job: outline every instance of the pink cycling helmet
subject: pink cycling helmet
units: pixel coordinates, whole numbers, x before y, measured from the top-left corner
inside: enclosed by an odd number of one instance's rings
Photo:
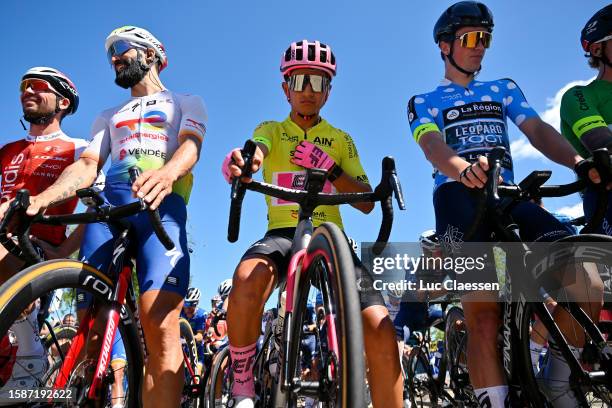
[[[307,40],[294,42],[290,45],[282,56],[280,69],[284,77],[292,71],[299,68],[313,68],[322,70],[332,77],[336,75],[336,64],[335,57],[330,47],[318,41],[311,42]]]

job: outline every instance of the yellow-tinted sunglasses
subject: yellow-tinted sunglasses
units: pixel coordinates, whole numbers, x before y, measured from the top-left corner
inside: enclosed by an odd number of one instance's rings
[[[454,38],[460,40],[462,47],[467,48],[476,48],[481,41],[484,48],[489,48],[492,40],[492,34],[487,31],[471,31],[463,34]]]

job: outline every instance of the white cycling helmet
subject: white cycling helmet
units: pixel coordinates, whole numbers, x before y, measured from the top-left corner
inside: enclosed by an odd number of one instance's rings
[[[192,287],[188,289],[187,294],[184,299],[185,305],[190,306],[194,306],[198,304],[201,296],[201,293],[199,289],[194,287]]]
[[[227,279],[223,281],[219,285],[218,289],[218,293],[221,298],[225,299],[229,294],[232,288],[232,283],[233,285],[232,279]]]
[[[168,65],[168,58],[164,47],[162,43],[148,31],[142,28],[131,26],[123,26],[112,31],[106,39],[105,42],[105,50],[108,51],[112,44],[119,40],[123,40],[139,44],[145,46],[145,47],[154,49],[156,54],[159,59],[159,73]]]
[[[55,91],[70,101],[70,105],[68,109],[68,114],[74,114],[77,110],[79,103],[79,95],[76,87],[67,75],[54,68],[48,67],[31,67],[22,77],[22,81],[27,79],[34,78],[45,80],[53,87]]]
[[[420,236],[419,241],[422,249],[426,249],[432,251],[438,249],[440,246],[439,238],[435,230],[425,230]]]

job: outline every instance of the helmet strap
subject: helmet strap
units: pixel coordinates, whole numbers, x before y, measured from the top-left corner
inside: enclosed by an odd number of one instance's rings
[[[452,66],[465,75],[469,77],[470,76],[477,76],[481,69],[481,65],[476,71],[472,72],[468,71],[461,67],[457,64],[453,57],[454,47],[454,42],[455,41],[451,42],[451,46],[449,55],[447,55],[447,57]]]

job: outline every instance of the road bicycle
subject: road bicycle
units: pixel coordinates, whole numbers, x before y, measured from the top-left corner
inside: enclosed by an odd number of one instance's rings
[[[403,197],[393,158],[387,157],[383,161],[382,180],[373,192],[329,194],[321,193],[327,178],[327,172],[320,169],[310,169],[306,171],[303,189],[289,189],[253,180],[247,184],[236,178],[232,184],[230,212],[228,230],[228,241],[235,242],[238,238],[242,202],[246,190],[255,191],[287,201],[297,203],[300,209],[293,242],[286,283],[279,291],[279,310],[283,310],[282,296],[285,296],[283,320],[276,321],[283,326],[275,328],[276,333],[282,333],[278,343],[267,353],[278,352],[278,370],[268,383],[272,387],[270,407],[297,407],[301,397],[310,397],[318,400],[320,405],[346,407],[365,407],[365,368],[360,305],[356,283],[353,255],[345,235],[335,224],[325,223],[314,230],[312,216],[315,208],[320,205],[335,205],[362,202],[381,202],[383,217],[375,250],[381,251],[390,234],[393,217],[392,197],[395,196],[400,208],[404,209]],[[321,350],[318,381],[306,381],[301,378],[300,359],[300,345],[303,334],[302,325],[305,320],[308,296],[313,287],[320,291],[322,295],[326,329],[326,341],[320,341],[325,347]],[[256,146],[250,139],[241,151],[245,162],[243,177],[251,177],[251,165]],[[264,360],[263,367],[269,366]]]

